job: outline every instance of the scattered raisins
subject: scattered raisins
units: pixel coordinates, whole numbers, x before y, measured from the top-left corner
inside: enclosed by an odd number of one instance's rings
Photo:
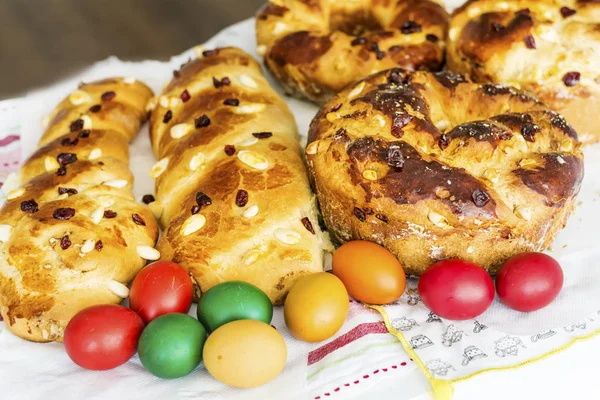
[[[53,216],[53,218],[59,220],[68,220],[74,216],[75,214],[75,209],[71,208],[58,208],[54,211]]]
[[[183,91],[180,96],[181,99],[184,103],[190,100],[191,97],[187,89]]]
[[[342,142],[346,142],[350,140],[350,137],[349,137],[345,128],[339,128],[333,136],[334,140]]]
[[[132,215],[132,219],[135,224],[142,226],[146,226],[146,224],[142,217],[139,214],[135,213],[133,214]]]
[[[229,86],[231,83],[230,79],[228,77],[224,77],[219,81],[217,78],[213,77],[213,81],[214,87],[218,89],[224,86]]]
[[[570,8],[565,6],[564,6],[560,8],[561,16],[562,14],[563,18],[567,18],[576,14],[576,10]]]
[[[480,189],[476,189],[472,194],[472,199],[474,203],[477,207],[484,207],[490,200],[491,199],[489,195],[484,191]]]
[[[62,166],[64,166],[68,165],[77,161],[77,155],[73,153],[60,153],[57,157],[57,159],[58,163]]]
[[[63,250],[67,250],[71,245],[72,243],[68,235],[64,235],[66,236],[63,236],[60,242],[60,246]]]
[[[376,59],[379,60],[383,59],[385,56],[385,52],[383,51],[380,51],[376,52]]]
[[[359,37],[354,39],[351,41],[351,46],[363,45],[364,44],[367,42],[367,39],[363,37]]]
[[[205,127],[207,127],[210,125],[211,121],[207,115],[205,114],[195,119],[195,127],[198,129]]]
[[[21,211],[28,213],[34,213],[38,211],[39,210],[38,205],[36,201],[32,199],[24,201],[20,204]]]
[[[103,242],[100,240],[98,240],[95,245],[95,247],[96,251],[100,252],[103,248]]]
[[[239,100],[239,99],[232,98],[228,98],[223,101],[223,104],[228,106],[232,106],[236,107],[239,106],[240,101]]]
[[[257,133],[252,133],[253,136],[259,139],[264,139],[272,137],[272,132],[255,132]]]
[[[58,169],[56,173],[57,176],[62,176],[66,175],[67,171],[66,167],[61,165]]]
[[[404,131],[402,129],[395,127],[397,126],[392,125],[391,132],[392,136],[397,137],[395,138],[400,138],[404,135]]]
[[[58,190],[59,195],[65,194],[66,193],[74,195],[79,193],[78,192],[76,189],[70,188],[59,187]]]
[[[117,212],[116,212],[112,210],[105,210],[104,213],[104,218],[111,219],[117,217]]]
[[[382,214],[376,214],[375,217],[385,223],[388,223],[389,221],[388,217],[386,215]]]
[[[102,100],[105,101],[111,101],[116,95],[117,94],[113,91],[108,91],[104,93],[103,93],[101,97]]]
[[[537,48],[535,40],[533,36],[531,35],[529,35],[524,38],[524,40],[525,44],[528,49],[535,49]]]
[[[191,209],[191,214],[194,215],[198,213],[199,213],[200,209],[201,209],[199,205],[195,204],[197,205],[193,205],[193,207]]]
[[[75,146],[78,144],[79,140],[78,138],[75,138],[71,140],[70,138],[65,138],[61,141],[61,145],[71,147]]]
[[[563,80],[564,84],[569,87],[572,87],[578,85],[580,81],[581,75],[579,72],[569,72],[564,75]]]
[[[174,78],[180,78],[181,74],[179,70],[173,70],[173,74]]]
[[[202,192],[197,192],[196,195],[196,202],[200,207],[204,207],[212,204],[212,201],[210,197],[204,193]]]
[[[77,119],[70,124],[70,131],[73,132],[77,131],[82,129],[84,125],[84,121],[81,119]]]
[[[373,215],[374,213],[374,211],[370,208],[367,207],[363,208],[364,213],[367,215]]]
[[[308,217],[305,217],[301,219],[301,221],[303,225],[308,231],[314,235],[315,233],[315,231],[311,222]]]
[[[232,156],[234,155],[236,151],[235,146],[231,145],[225,145],[224,150],[225,154],[228,156]]]
[[[101,111],[101,105],[99,104],[98,104],[91,106],[89,109],[89,111],[93,113],[97,113],[97,112]]]
[[[101,97],[102,101],[110,101],[116,97],[114,96],[118,95],[114,92],[112,91],[108,92],[104,92]]]
[[[354,215],[359,221],[364,222],[366,221],[366,216],[364,212],[364,211],[357,207],[354,207],[353,212]]]
[[[535,134],[539,132],[540,131],[540,127],[538,125],[530,123],[525,123],[521,129],[522,137],[523,135],[524,139],[530,142],[535,142]]]
[[[237,193],[235,202],[237,206],[242,207],[244,207],[248,202],[249,198],[248,193],[246,190],[240,189]]]
[[[85,129],[87,130],[82,130],[78,135],[79,138],[88,138],[90,135],[90,130],[89,130]]]
[[[410,34],[420,32],[422,31],[422,26],[418,23],[414,21],[410,20],[408,20],[401,26],[400,31],[404,34]]]
[[[391,132],[393,136],[398,138],[402,137],[404,133],[402,129],[412,121],[413,117],[407,113],[403,113],[395,116],[392,123]]]
[[[390,145],[387,150],[386,157],[386,161],[389,166],[399,169],[404,168],[405,158],[399,146],[395,145]]]
[[[375,53],[379,52],[380,50],[379,46],[377,42],[372,42],[370,48],[371,51]]]
[[[438,36],[437,36],[433,34],[427,34],[426,36],[426,40],[427,40],[434,43],[438,42],[439,39]]]
[[[401,72],[397,70],[393,70],[390,74],[387,79],[388,83],[395,84],[399,85],[404,84],[404,78],[401,73]]]
[[[149,204],[153,202],[155,202],[155,197],[151,194],[147,194],[143,196],[142,201],[145,204]]]
[[[449,145],[451,140],[449,136],[445,134],[441,134],[438,140],[438,144],[440,148],[440,149],[445,150]]]
[[[163,118],[163,123],[165,123],[165,124],[171,121],[173,115],[171,110],[168,110],[165,114]]]

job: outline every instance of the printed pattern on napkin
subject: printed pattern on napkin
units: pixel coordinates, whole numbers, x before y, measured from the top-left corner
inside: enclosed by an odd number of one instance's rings
[[[395,330],[402,333],[408,340],[413,349],[425,363],[427,367],[436,378],[450,380],[465,377],[483,370],[510,367],[534,359],[539,358],[552,351],[562,347],[577,338],[600,333],[600,309],[592,315],[568,325],[528,335],[509,334],[486,326],[485,317],[463,321],[444,320],[426,308],[421,302],[416,290],[417,281],[411,278],[407,283],[408,289],[398,302],[384,307]],[[503,307],[496,300],[495,307]]]

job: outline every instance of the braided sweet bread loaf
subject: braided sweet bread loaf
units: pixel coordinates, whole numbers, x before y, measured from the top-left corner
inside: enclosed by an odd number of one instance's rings
[[[149,209],[136,202],[132,193],[133,177],[128,168],[128,142],[133,139],[146,117],[145,107],[152,94],[151,90],[140,82],[118,77],[82,85],[61,102],[50,116],[50,121],[40,141],[40,147],[22,166],[20,178],[22,186],[8,194],[8,200],[0,210],[0,311],[9,329],[22,338],[38,342],[61,341],[65,326],[78,311],[95,304],[118,303],[128,296],[127,284],[145,264],[145,259],[159,258],[153,248],[158,234],[158,228]]]
[[[306,154],[311,180],[317,192],[323,216],[332,236],[340,242],[356,239],[375,241],[396,254],[408,274],[420,275],[434,261],[456,257],[473,261],[494,272],[503,261],[515,253],[545,249],[564,225],[573,208],[583,175],[583,158],[575,132],[562,117],[535,100],[511,88],[497,85],[477,85],[450,73],[409,72],[395,69],[373,75],[342,92],[323,107],[311,124]]]
[[[295,280],[304,274],[323,271],[323,248],[331,245],[319,228],[316,201],[310,189],[299,145],[295,121],[287,106],[269,85],[261,72],[260,67],[249,55],[236,48],[222,48],[203,52],[204,56],[182,66],[159,98],[151,117],[151,133],[154,152],[159,160],[150,173],[156,179],[156,199],[164,207],[160,221],[165,230],[157,246],[163,258],[177,262],[189,270],[202,292],[221,282],[229,280],[243,280],[260,287],[275,304],[281,303]]]
[[[265,57],[265,64],[282,83],[289,93],[322,104],[351,83],[375,72],[398,66],[410,70],[426,69],[441,70],[444,58],[444,48],[449,17],[443,7],[433,1],[425,0],[376,1],[371,0],[338,1],[330,0],[272,0],[258,13],[256,24],[258,52]]]
[[[600,109],[600,22],[600,2],[587,0],[556,1],[552,0],[535,1],[519,0],[494,1],[490,0],[471,0],[453,14],[449,36],[447,56],[448,67],[451,71],[467,75],[477,82],[505,83],[533,93],[543,102],[564,116],[575,129],[583,143],[600,141],[600,127],[595,118]]]

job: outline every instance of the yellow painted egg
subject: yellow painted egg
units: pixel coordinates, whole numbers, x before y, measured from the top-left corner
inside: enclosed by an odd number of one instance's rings
[[[203,359],[205,367],[212,376],[221,382],[234,387],[245,388],[260,386],[274,379],[284,368],[287,357],[287,348],[284,340],[277,330],[268,324],[255,320],[237,320],[221,326],[212,333],[206,341],[203,351]]]
[[[322,272],[304,276],[298,279],[287,296],[284,307],[284,315],[286,324],[291,333],[298,339],[308,342],[320,342],[334,335],[343,325],[349,309],[349,300],[347,291],[341,280],[331,273]]]

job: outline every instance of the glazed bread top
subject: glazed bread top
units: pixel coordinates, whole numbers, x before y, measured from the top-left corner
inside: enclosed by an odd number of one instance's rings
[[[323,107],[312,122],[306,151],[308,165],[326,223],[334,237],[342,241],[357,239],[375,240],[392,250],[410,273],[420,273],[429,265],[431,248],[444,248],[445,255],[470,259],[478,249],[482,252],[479,261],[487,267],[503,262],[503,257],[516,251],[543,247],[550,236],[562,226],[564,216],[569,214],[583,177],[583,158],[575,132],[562,117],[531,97],[505,86],[474,84],[458,75],[447,73],[410,72],[395,69],[372,75],[343,91]],[[506,246],[501,255],[489,249],[492,244],[497,247]],[[403,246],[415,239],[414,246],[408,249]]]
[[[597,85],[600,78],[600,72],[597,67],[600,63],[600,2],[579,0],[561,1],[542,0],[538,1],[510,0],[505,1],[471,0],[454,12],[449,33],[449,52],[466,64],[467,73],[478,80],[489,80],[527,89],[532,85],[546,85],[549,89],[566,93],[572,90],[584,90],[587,85]],[[577,89],[570,89],[575,83],[575,76],[566,76],[570,73],[579,73]]]
[[[189,270],[202,292],[219,283],[228,280],[243,280],[258,286],[276,303],[281,303],[295,279],[302,275],[323,270],[323,248],[330,245],[319,226],[315,198],[310,189],[302,156],[295,121],[286,104],[269,85],[256,61],[238,48],[222,48],[205,52],[203,56],[182,66],[157,100],[151,119],[151,133],[154,150],[159,160],[150,173],[156,180],[156,198],[163,209],[160,221],[165,229],[158,246],[163,258],[177,262]]]
[[[381,70],[398,66],[411,70],[422,69],[440,70],[443,63],[445,42],[449,16],[441,5],[429,0],[369,0],[347,1],[319,0],[310,1],[294,0],[271,1],[258,13],[256,25],[258,53],[265,56],[266,64],[283,83],[289,92],[303,96],[317,102],[322,103],[349,84],[367,75]]]

